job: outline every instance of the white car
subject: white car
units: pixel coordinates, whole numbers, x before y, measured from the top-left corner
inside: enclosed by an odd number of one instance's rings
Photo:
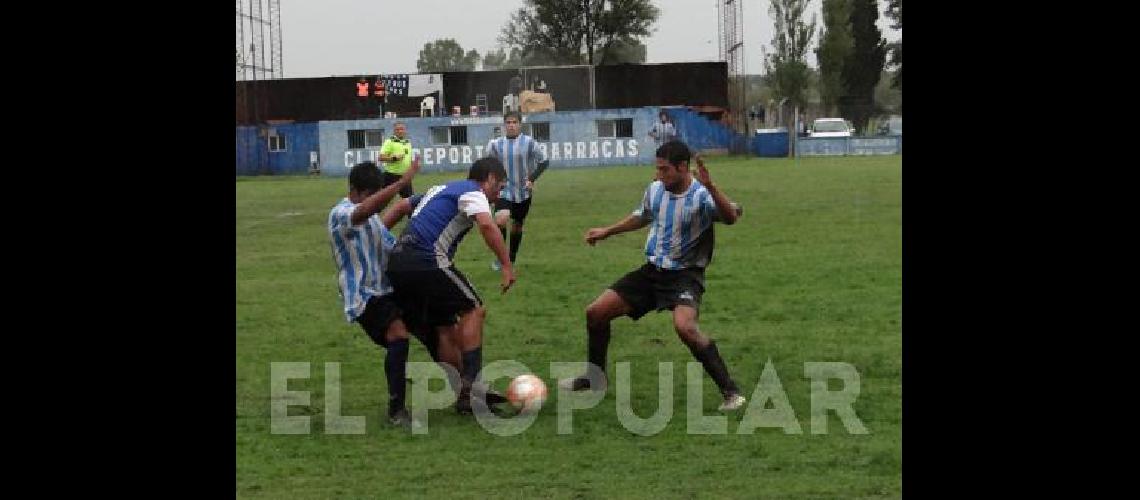
[[[843,118],[821,118],[814,120],[809,137],[851,137],[853,134],[853,130],[849,123]]]

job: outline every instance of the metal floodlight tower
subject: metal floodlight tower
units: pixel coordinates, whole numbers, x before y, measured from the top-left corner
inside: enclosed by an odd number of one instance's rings
[[[283,64],[282,33],[280,17],[280,0],[243,0],[236,0],[236,33],[237,71],[239,80],[255,80],[278,79],[283,77]]]
[[[718,26],[719,58],[727,63],[728,75],[728,94],[730,111],[737,117],[735,121],[737,129],[746,131],[747,126],[745,101],[746,79],[744,61],[743,18],[742,8],[743,0],[716,0],[718,12]]]

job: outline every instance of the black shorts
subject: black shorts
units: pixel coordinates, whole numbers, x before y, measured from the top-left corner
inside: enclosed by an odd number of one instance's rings
[[[481,299],[466,277],[453,266],[445,269],[407,270],[389,270],[388,275],[396,292],[396,300],[402,312],[402,317],[409,330],[414,332],[422,327],[446,326],[456,324],[458,315],[483,304]]]
[[[383,183],[381,188],[386,187],[399,181],[402,175],[385,172],[383,174]],[[409,198],[414,195],[413,187],[411,181],[399,191],[399,195],[404,198]]]
[[[679,270],[663,270],[651,264],[647,263],[640,268],[625,275],[609,287],[631,306],[630,317],[635,320],[652,311],[671,310],[677,305],[687,305],[699,310],[700,303],[704,290],[704,268],[694,268]]]
[[[401,316],[401,312],[392,294],[381,296],[374,296],[369,299],[363,312],[356,320],[374,343],[383,347],[387,348],[386,334],[390,325]]]
[[[495,202],[495,212],[505,209],[510,209],[510,218],[517,223],[521,225],[529,213],[532,197],[520,202],[515,202],[500,198]]]

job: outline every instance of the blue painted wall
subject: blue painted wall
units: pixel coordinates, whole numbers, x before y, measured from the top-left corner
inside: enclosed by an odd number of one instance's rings
[[[244,126],[236,127],[236,175],[288,175],[307,174],[310,162],[310,152],[319,152],[318,123],[295,123],[291,124],[258,127]],[[269,151],[268,136],[274,133],[285,138],[285,151]]]
[[[799,138],[796,142],[796,154],[803,156],[830,155],[867,155],[890,154],[902,154],[902,136],[880,136],[878,137],[823,138]]]
[[[380,145],[351,150],[348,145],[348,130],[383,129],[385,137],[391,136],[396,121],[404,121],[415,152],[423,157],[423,171],[464,171],[475,160],[483,156],[483,150],[493,135],[495,126],[502,129],[502,117],[448,117],[439,117],[329,121],[319,121],[320,160],[323,175],[345,176],[352,165],[364,161],[377,161]],[[524,116],[523,123],[548,122],[550,126],[550,140],[539,142],[551,161],[550,168],[634,164],[653,164],[656,146],[647,134],[657,115],[657,108],[636,108],[562,112],[532,113]],[[598,137],[597,120],[631,118],[633,128],[631,137]],[[431,127],[446,127],[467,126],[467,144],[432,144]]]
[[[391,135],[396,119],[327,121],[256,127],[236,126],[236,175],[304,175],[309,171],[310,153],[318,152],[322,175],[345,176],[353,164],[377,160],[380,144],[361,149],[348,149],[348,129],[383,129],[385,138]],[[650,165],[654,162],[655,144],[647,134],[657,117],[659,107],[645,108],[536,113],[524,116],[524,123],[546,122],[550,124],[550,140],[539,142],[551,161],[551,168],[635,164]],[[449,117],[403,118],[416,153],[423,156],[424,171],[462,171],[481,156],[496,127],[502,128],[502,117]],[[693,149],[727,149],[731,151],[748,151],[758,156],[779,157],[786,156],[788,148],[786,133],[757,134],[747,138],[686,108],[665,108],[677,127],[681,138]],[[795,151],[799,155],[844,155],[901,154],[902,136],[845,138],[798,138]],[[467,126],[467,143],[462,145],[431,144],[431,127]],[[597,120],[632,119],[632,137],[598,137]],[[272,130],[286,138],[286,151],[268,152],[268,136]]]
[[[686,142],[689,147],[696,150],[715,149],[725,149],[733,152],[742,153],[750,148],[750,139],[722,124],[711,120],[687,108],[665,108],[666,112],[674,124],[682,141]]]

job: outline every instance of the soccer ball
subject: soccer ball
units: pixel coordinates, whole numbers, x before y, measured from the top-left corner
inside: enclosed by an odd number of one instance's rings
[[[495,224],[501,227],[506,227],[509,222],[510,218],[510,209],[503,209],[495,212],[494,217]]]
[[[545,401],[547,394],[547,389],[544,382],[539,378],[530,374],[525,374],[514,378],[508,386],[507,395],[508,400],[515,408],[525,412],[535,412],[539,410]]]

